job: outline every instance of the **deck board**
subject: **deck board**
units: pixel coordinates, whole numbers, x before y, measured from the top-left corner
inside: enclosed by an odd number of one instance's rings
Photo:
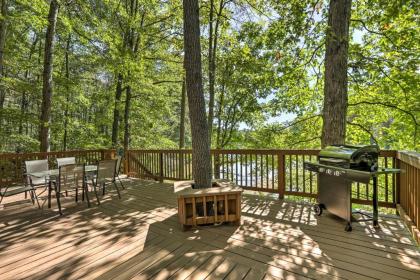
[[[63,216],[58,217],[55,202],[52,209],[39,210],[22,197],[7,201],[0,212],[0,279],[228,279],[420,279],[420,251],[411,238],[402,221],[396,216],[380,216],[381,231],[376,230],[367,222],[354,223],[354,232],[343,232],[344,222],[327,215],[316,217],[309,205],[266,198],[245,194],[243,200],[241,225],[204,226],[186,232],[182,231],[177,219],[176,200],[171,185],[148,181],[132,180],[122,192],[122,200],[118,199],[112,190],[103,197],[98,207],[93,199],[92,208],[87,208],[86,202],[75,203],[72,197],[65,198]]]

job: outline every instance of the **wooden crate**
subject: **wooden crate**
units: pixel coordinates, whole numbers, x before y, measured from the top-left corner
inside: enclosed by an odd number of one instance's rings
[[[194,226],[208,224],[213,224],[227,222],[232,222],[238,225],[240,224],[241,214],[241,197],[243,190],[231,182],[226,180],[215,180],[213,184],[214,187],[206,189],[193,189],[192,186],[193,181],[182,181],[174,183],[174,191],[177,196],[178,202],[178,212],[179,220],[184,230],[189,226]]]

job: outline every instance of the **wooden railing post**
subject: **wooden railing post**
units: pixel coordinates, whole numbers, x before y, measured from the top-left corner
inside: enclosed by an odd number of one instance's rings
[[[161,152],[159,152],[159,181],[162,182],[163,182],[164,173],[163,170],[163,153]]]
[[[277,156],[278,156],[278,187],[279,199],[284,199],[285,189],[285,157],[284,153],[280,152]]]
[[[126,174],[128,176],[130,172],[130,153],[128,149],[126,152],[125,150],[124,161],[124,174]]]
[[[104,160],[111,159],[115,158],[115,150],[109,149],[106,149],[102,150],[102,157]]]

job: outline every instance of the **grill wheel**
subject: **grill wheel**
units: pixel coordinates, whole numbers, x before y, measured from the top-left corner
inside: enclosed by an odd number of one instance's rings
[[[316,216],[321,216],[323,212],[324,207],[325,208],[323,204],[318,204],[314,205],[314,208],[313,208],[315,212],[318,215]]]

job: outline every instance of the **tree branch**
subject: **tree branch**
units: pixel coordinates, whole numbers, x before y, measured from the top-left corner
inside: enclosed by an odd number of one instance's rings
[[[347,124],[358,127],[359,128],[370,135],[370,136],[375,143],[376,144],[378,145],[377,139],[374,136],[369,129],[366,128],[360,124],[356,123],[353,123],[349,121],[347,121]]]

